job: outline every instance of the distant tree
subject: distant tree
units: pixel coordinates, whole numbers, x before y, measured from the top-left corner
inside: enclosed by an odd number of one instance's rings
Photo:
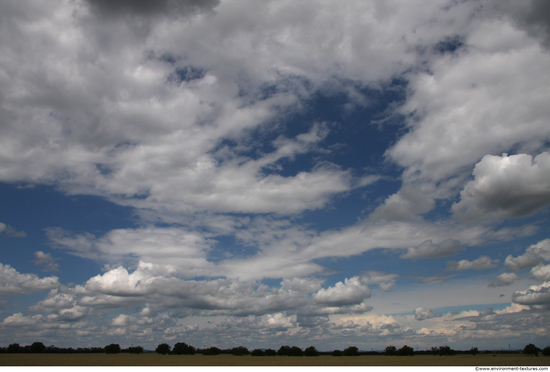
[[[187,344],[183,342],[179,342],[174,345],[174,346],[172,350],[172,353],[178,355],[194,355],[196,351],[194,347]]]
[[[470,349],[470,353],[475,356],[475,355],[479,353],[479,351],[477,347],[473,347]]]
[[[358,356],[360,355],[357,347],[353,346],[350,346],[343,351],[343,355],[346,356]]]
[[[156,348],[155,351],[159,354],[165,355],[170,353],[171,349],[171,348],[168,344],[164,343],[161,343],[163,344],[159,344]]]
[[[455,351],[448,346],[446,345],[444,346],[440,346],[439,349],[439,355],[442,356],[450,356],[455,355]]]
[[[542,354],[545,356],[550,356],[550,346],[545,347],[542,351]]]
[[[307,356],[319,356],[319,352],[318,351],[314,346],[309,346],[311,347],[306,348],[304,352],[304,355]]]
[[[249,350],[245,347],[244,346],[240,346],[238,347],[234,347],[231,352],[232,354],[233,355],[238,356],[242,356],[250,354]]]
[[[128,352],[132,354],[139,354],[144,352],[144,348],[141,346],[133,346],[128,348]]]
[[[414,350],[413,348],[406,345],[405,345],[397,351],[397,354],[400,356],[414,356]]]
[[[332,356],[343,356],[343,355],[342,351],[338,350],[334,350],[332,353]]]
[[[277,352],[275,350],[271,349],[266,349],[264,353],[267,356],[276,356],[277,354]]]
[[[538,356],[538,354],[541,350],[539,348],[532,344],[527,344],[529,345],[526,345],[522,353],[533,356]]]
[[[434,355],[438,355],[439,353],[439,348],[437,347],[433,347],[430,349],[430,353]]]
[[[292,346],[290,350],[290,355],[293,356],[303,356],[303,352],[302,349],[296,346]]]
[[[120,344],[116,344],[112,343],[112,344],[105,346],[105,353],[108,354],[116,354],[120,353],[121,349],[119,345]]]
[[[7,351],[9,353],[18,353],[22,352],[22,349],[18,343],[13,343],[8,346]]]
[[[41,342],[34,342],[31,346],[30,348],[30,352],[33,353],[42,353],[46,352],[46,346]]]
[[[278,356],[290,356],[291,354],[291,349],[289,346],[285,345],[284,345],[282,346],[281,346],[277,353]]]
[[[205,355],[217,355],[221,354],[221,350],[218,348],[214,346],[211,347],[207,349],[203,350],[202,354]]]
[[[260,349],[255,349],[251,352],[251,356],[265,356],[266,354]]]
[[[388,356],[392,356],[397,354],[397,350],[396,347],[391,345],[391,346],[386,347],[384,353]]]

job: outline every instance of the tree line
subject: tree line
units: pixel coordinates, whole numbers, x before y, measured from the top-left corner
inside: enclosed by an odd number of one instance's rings
[[[451,356],[457,353],[463,354],[468,353],[474,355],[481,353],[476,346],[466,351],[456,351],[446,345],[415,352],[412,347],[405,345],[399,349],[393,345],[387,346],[383,352],[372,351],[360,352],[356,346],[350,346],[342,351],[336,350],[329,352],[320,352],[313,346],[308,347],[303,350],[296,346],[283,345],[276,351],[272,349],[256,349],[249,351],[245,346],[240,346],[223,350],[213,346],[209,348],[198,349],[183,342],[178,342],[172,347],[166,343],[159,344],[155,350],[158,354],[167,355],[193,355],[197,353],[205,355],[231,354],[237,356],[249,355],[254,356],[282,356],[297,357],[301,356],[312,357],[322,355],[343,356],[377,355],[396,356],[413,356],[417,354],[430,354],[442,356]],[[132,346],[125,349],[121,348],[119,344],[110,344],[103,347],[77,348],[60,348],[53,345],[47,347],[41,342],[35,342],[31,345],[21,346],[17,343],[11,344],[7,347],[0,347],[0,353],[96,353],[117,354],[121,353],[140,354],[146,352],[142,346]],[[532,344],[527,344],[523,350],[525,355],[538,356],[540,352],[545,356],[550,356],[550,346],[541,349]],[[495,351],[484,351],[493,353]]]

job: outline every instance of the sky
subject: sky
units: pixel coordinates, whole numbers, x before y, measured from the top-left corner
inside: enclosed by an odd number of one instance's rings
[[[382,350],[390,344],[423,350],[446,344],[455,349],[521,349],[530,342],[541,348],[550,345],[550,4],[543,0],[316,1],[266,0],[138,0],[4,0],[0,6],[0,346],[38,342],[59,347],[89,347],[117,343],[154,349],[157,344],[183,342],[199,347],[279,348],[283,344],[329,351],[355,345],[361,350]]]

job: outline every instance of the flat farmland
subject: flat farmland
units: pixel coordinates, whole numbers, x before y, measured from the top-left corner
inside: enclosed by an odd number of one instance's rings
[[[161,355],[154,353],[147,353],[139,355],[120,354],[0,354],[0,366],[7,366],[550,366],[550,357],[533,357],[520,354],[486,354],[473,356],[468,354],[463,355],[447,356],[420,355],[409,357],[385,356],[379,355],[371,356],[343,357],[324,356],[314,357],[260,357],[227,355],[205,356],[198,354],[192,356],[182,355]]]

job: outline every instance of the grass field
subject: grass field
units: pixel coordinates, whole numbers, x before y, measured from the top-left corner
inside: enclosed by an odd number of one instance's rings
[[[419,355],[410,357],[368,356],[346,357],[321,356],[317,357],[261,357],[224,355],[212,356],[204,356],[199,354],[191,356],[180,355],[160,355],[153,352],[139,355],[121,354],[0,354],[0,366],[550,366],[550,357],[532,357],[519,354],[498,354],[494,356],[490,354],[472,356],[468,355],[443,356]]]

